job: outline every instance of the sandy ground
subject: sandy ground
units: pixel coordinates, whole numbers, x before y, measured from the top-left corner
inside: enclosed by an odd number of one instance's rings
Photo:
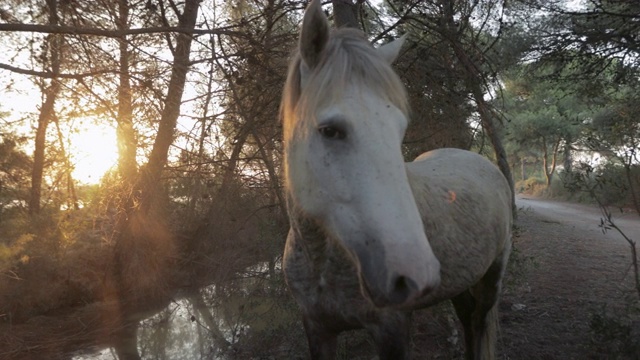
[[[515,249],[513,273],[523,271],[516,284],[507,287],[500,306],[502,329],[501,346],[504,359],[615,359],[640,358],[640,353],[625,354],[621,346],[607,337],[607,331],[594,331],[592,323],[595,314],[610,314],[621,319],[621,323],[630,320],[634,331],[638,324],[638,314],[631,314],[628,305],[639,302],[634,285],[630,246],[618,232],[610,230],[603,234],[600,226],[602,215],[598,207],[521,197],[516,201],[519,209],[518,235],[514,240]],[[640,239],[640,217],[634,213],[620,213],[620,209],[612,209],[615,223],[632,239]],[[625,334],[613,334],[621,339]]]
[[[634,280],[631,264],[630,246],[619,233],[610,230],[605,234],[599,226],[602,216],[599,207],[523,197],[518,197],[517,204],[519,209],[513,251],[499,308],[501,326],[498,347],[498,360],[640,359],[640,299],[634,288]],[[465,359],[461,328],[450,304],[444,303],[431,309],[415,312],[412,333],[412,359]],[[632,239],[640,239],[640,216],[634,213],[620,213],[619,209],[614,209],[614,222]],[[361,350],[348,354],[341,359],[371,359],[374,354],[368,346],[369,353]],[[601,327],[593,326],[599,315],[607,315],[613,322],[600,321]],[[637,342],[629,354],[628,342],[633,336]],[[635,306],[637,310],[631,311],[629,306]],[[353,348],[353,342],[347,346]]]

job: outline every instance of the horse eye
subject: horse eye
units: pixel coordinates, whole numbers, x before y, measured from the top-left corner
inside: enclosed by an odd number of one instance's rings
[[[338,140],[343,139],[346,137],[346,133],[343,131],[335,127],[331,126],[323,126],[318,129],[318,130],[321,136],[322,136],[328,139],[334,140]]]

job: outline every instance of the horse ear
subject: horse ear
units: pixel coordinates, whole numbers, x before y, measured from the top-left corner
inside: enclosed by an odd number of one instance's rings
[[[306,9],[303,20],[299,43],[301,57],[308,70],[312,70],[318,65],[323,51],[329,39],[329,22],[322,10],[321,5],[321,0],[313,0]]]
[[[407,37],[407,33],[401,37],[386,44],[381,46],[377,50],[378,54],[389,64],[393,63],[397,57]]]

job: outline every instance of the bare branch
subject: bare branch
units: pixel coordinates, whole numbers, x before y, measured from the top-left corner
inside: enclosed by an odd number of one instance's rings
[[[128,35],[150,34],[159,33],[174,33],[197,34],[213,34],[243,37],[247,36],[243,32],[231,30],[232,27],[209,29],[190,29],[183,27],[162,27],[134,28],[122,30],[112,29],[114,30],[96,28],[64,26],[12,23],[10,24],[0,24],[0,32],[33,32],[57,34],[88,35],[101,36],[111,38],[116,38]]]
[[[605,233],[609,229],[613,229],[617,231],[625,240],[629,245],[632,258],[632,265],[634,269],[635,288],[640,298],[640,266],[638,262],[637,248],[636,243],[633,239],[629,238],[615,223],[613,219],[612,215],[610,211],[600,200],[595,194],[592,189],[591,192],[592,197],[596,200],[601,211],[603,216],[600,226]]]
[[[115,73],[118,71],[112,70],[100,70],[84,73],[74,74],[56,73],[48,71],[38,71],[27,69],[20,68],[9,65],[8,64],[0,63],[0,69],[3,69],[20,74],[38,76],[44,78],[53,78],[76,79],[81,79],[87,77],[110,73]]]

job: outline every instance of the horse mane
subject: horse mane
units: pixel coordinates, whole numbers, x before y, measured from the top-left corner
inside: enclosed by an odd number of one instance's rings
[[[291,139],[297,118],[315,121],[315,117],[308,113],[324,104],[335,102],[344,96],[343,90],[351,83],[374,91],[382,98],[393,104],[408,117],[409,108],[404,84],[390,66],[376,51],[366,38],[362,31],[349,28],[333,30],[320,58],[318,65],[312,70],[305,88],[301,90],[301,72],[300,67],[302,60],[299,48],[295,53],[290,65],[285,85],[280,109],[283,125],[285,142]]]

